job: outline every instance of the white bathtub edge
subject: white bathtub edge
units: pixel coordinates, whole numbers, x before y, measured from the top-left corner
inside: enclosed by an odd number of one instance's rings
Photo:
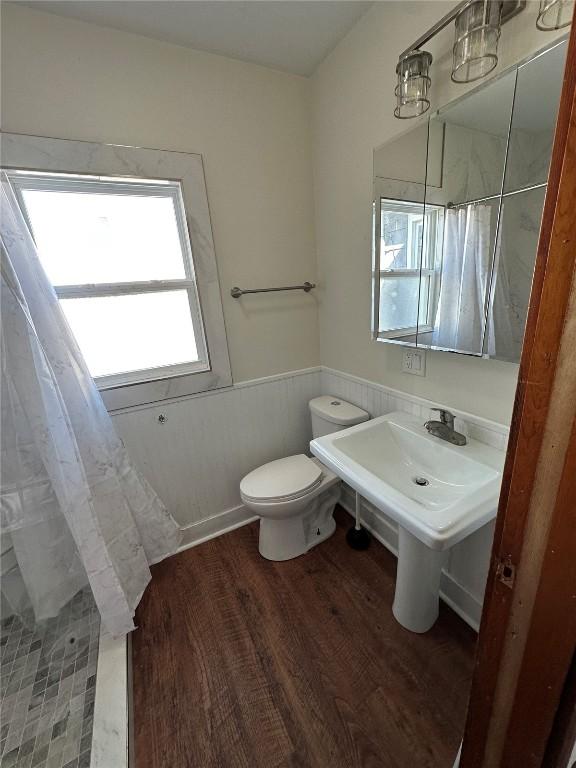
[[[128,768],[128,680],[127,657],[127,637],[117,639],[113,638],[101,626],[99,645],[91,755],[90,768]]]

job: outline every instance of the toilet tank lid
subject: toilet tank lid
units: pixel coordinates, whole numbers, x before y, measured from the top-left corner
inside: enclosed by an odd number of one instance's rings
[[[310,410],[315,414],[332,423],[344,426],[349,426],[363,422],[369,419],[369,414],[364,410],[340,398],[328,395],[313,398],[309,403]]]

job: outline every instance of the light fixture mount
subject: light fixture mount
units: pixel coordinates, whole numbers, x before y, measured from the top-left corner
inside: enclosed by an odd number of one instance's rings
[[[455,20],[456,16],[470,3],[470,0],[464,0],[460,3],[431,27],[413,43],[406,49],[402,52],[401,56],[411,51],[418,50],[428,42],[439,32]],[[501,23],[504,24],[524,10],[528,0],[501,0],[502,9],[501,16]]]

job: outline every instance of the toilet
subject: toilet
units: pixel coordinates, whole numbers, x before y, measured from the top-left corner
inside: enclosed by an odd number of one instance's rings
[[[332,535],[336,526],[333,516],[333,510],[340,497],[340,479],[319,461],[304,454],[297,454],[262,465],[245,476],[240,483],[240,493],[243,503],[260,518],[259,551],[264,558],[274,561],[284,561],[300,556]],[[309,404],[314,438],[345,429],[369,419],[369,413],[339,398],[325,395],[312,399]]]

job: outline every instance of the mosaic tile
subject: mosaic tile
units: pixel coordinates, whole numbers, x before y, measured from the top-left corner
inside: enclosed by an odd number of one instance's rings
[[[31,762],[32,768],[44,764],[48,756],[48,744],[47,744],[39,749],[35,749]],[[89,762],[87,767],[89,768]]]
[[[30,754],[34,751],[35,743],[35,738],[32,738],[22,744],[19,749],[19,758],[22,758],[29,754]]]
[[[91,733],[81,738],[80,743],[80,754],[83,755],[90,751],[91,745]]]
[[[90,590],[85,590],[77,595],[56,618],[46,622],[42,630],[31,630],[17,617],[9,617],[0,621],[0,694],[2,698],[2,726],[0,730],[0,768],[89,768],[100,621]]]
[[[19,750],[17,746],[16,748],[11,750],[6,754],[2,758],[2,763],[1,761],[2,768],[13,768],[16,764],[18,758],[18,754]]]

